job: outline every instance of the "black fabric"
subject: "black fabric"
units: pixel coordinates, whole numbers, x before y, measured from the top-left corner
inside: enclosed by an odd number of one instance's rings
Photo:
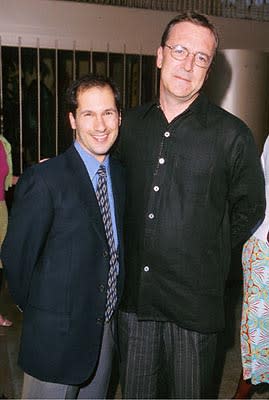
[[[173,321],[185,328],[202,332],[213,332],[222,329],[224,325],[223,294],[230,263],[231,247],[247,239],[258,220],[264,218],[265,199],[264,194],[264,181],[257,150],[252,134],[245,124],[234,116],[209,102],[205,95],[201,94],[184,113],[168,123],[162,111],[156,103],[151,103],[129,111],[124,117],[118,147],[115,154],[123,163],[126,168],[127,188],[127,196],[125,218],[125,261],[127,273],[122,307],[124,311],[136,312],[139,318],[146,320]]]
[[[121,386],[124,399],[156,399],[160,398],[167,399],[194,399],[211,398],[210,394],[213,383],[214,364],[216,353],[217,333],[204,334],[184,329],[171,322],[147,321],[138,321],[136,314],[119,312],[119,332],[121,352]]]

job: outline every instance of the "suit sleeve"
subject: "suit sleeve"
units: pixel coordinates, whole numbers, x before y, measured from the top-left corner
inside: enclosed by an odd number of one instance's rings
[[[232,246],[234,247],[246,241],[257,228],[264,218],[265,212],[265,190],[264,177],[260,160],[258,154],[257,148],[251,133],[245,126],[242,133],[237,136],[230,151],[230,173],[229,180],[230,184],[229,197],[229,207],[231,222],[231,226]]]
[[[2,248],[1,257],[10,292],[14,299],[16,304],[22,309],[24,309],[28,296],[32,273],[45,245],[53,217],[53,204],[50,192],[42,177],[37,172],[34,166],[27,170],[19,180],[16,187],[13,204],[10,215],[7,233]]]

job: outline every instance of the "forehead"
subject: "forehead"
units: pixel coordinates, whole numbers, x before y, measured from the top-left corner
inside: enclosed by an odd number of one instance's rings
[[[170,31],[168,36],[169,44],[175,45],[180,44],[194,51],[203,51],[209,54],[213,54],[215,50],[216,44],[215,38],[213,33],[207,28],[187,21],[183,21],[173,26]]]
[[[103,104],[105,108],[109,105],[111,107],[115,107],[116,105],[114,94],[111,88],[108,85],[104,86],[97,86],[84,88],[80,88],[77,94],[78,107],[85,103],[90,104],[94,107],[98,104],[98,105]]]

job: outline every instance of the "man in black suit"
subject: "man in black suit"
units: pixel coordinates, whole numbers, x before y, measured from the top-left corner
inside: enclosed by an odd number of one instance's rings
[[[28,168],[18,182],[8,230],[2,251],[2,257],[10,291],[16,303],[23,311],[23,325],[18,365],[25,371],[22,398],[105,398],[108,386],[114,347],[114,316],[122,291],[123,274],[122,259],[122,220],[124,197],[123,170],[118,162],[109,158],[108,152],[118,136],[118,130],[121,121],[118,90],[110,80],[98,76],[88,75],[72,83],[68,91],[69,116],[70,124],[76,132],[76,138],[72,146],[64,153],[50,160]],[[100,202],[101,190],[107,190],[105,217]],[[100,175],[106,178],[100,191]],[[113,299],[107,300],[109,292]]]

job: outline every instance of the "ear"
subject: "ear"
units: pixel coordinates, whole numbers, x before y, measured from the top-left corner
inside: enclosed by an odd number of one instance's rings
[[[163,47],[161,46],[157,49],[157,53],[156,64],[157,68],[161,69],[162,68],[163,58]]]
[[[75,130],[76,128],[76,122],[74,116],[72,112],[69,112],[68,117],[69,115],[69,121],[72,129]]]
[[[122,115],[120,111],[119,116],[119,126],[121,126],[122,119]]]

